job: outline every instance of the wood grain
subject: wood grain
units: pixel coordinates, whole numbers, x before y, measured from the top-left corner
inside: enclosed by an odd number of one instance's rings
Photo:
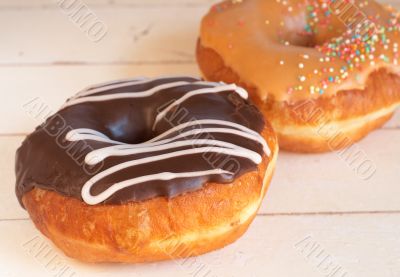
[[[101,65],[157,63],[194,63],[195,44],[198,36],[199,20],[207,10],[208,6],[177,6],[161,8],[148,8],[138,7],[130,8],[118,6],[106,9],[95,7],[92,10],[100,21],[107,27],[107,34],[97,43],[92,41],[85,35],[84,28],[80,28],[75,24],[76,20],[69,16],[60,9],[39,9],[5,10],[1,11],[0,24],[0,31],[4,39],[0,46],[0,66],[33,65],[74,64],[92,64]],[[13,28],[9,28],[7,22],[13,22]],[[52,38],[50,47],[46,46],[50,38]],[[118,14],[118,20],[114,20]]]

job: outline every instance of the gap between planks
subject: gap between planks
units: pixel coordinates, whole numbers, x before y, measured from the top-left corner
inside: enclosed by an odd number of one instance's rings
[[[121,8],[126,9],[138,9],[136,8],[145,9],[174,9],[178,7],[181,8],[191,8],[206,7],[210,7],[215,3],[173,3],[165,5],[160,3],[148,4],[131,3],[107,4],[103,4],[87,3],[88,8],[101,9],[108,9],[112,8],[117,9]],[[61,8],[56,4],[45,4],[38,6],[11,6],[13,5],[5,6],[0,6],[0,12],[5,11],[18,11],[41,10],[55,10]],[[218,4],[218,1],[214,2]]]
[[[103,9],[115,8],[134,9],[138,8],[155,9],[161,9],[181,7],[185,8],[210,7],[214,4],[223,1],[214,0],[192,1],[170,1],[167,3],[160,1],[137,1],[127,2],[109,1],[101,3],[101,1],[94,2],[92,1],[85,0],[81,2],[86,5],[90,8]],[[59,7],[56,0],[50,0],[42,3],[36,4],[14,4],[12,3],[0,4],[0,12],[4,10],[5,11],[12,10],[10,11],[29,10],[48,10],[59,9]]]
[[[97,62],[75,61],[65,61],[45,62],[41,63],[41,62],[4,63],[0,63],[0,67],[41,67],[64,66],[128,66],[130,65],[135,66],[158,65],[183,65],[181,64],[195,65],[197,64],[195,60],[163,60],[159,61],[117,61]]]
[[[255,216],[260,217],[285,217],[290,216],[288,217],[307,216],[344,216],[371,215],[389,215],[391,214],[400,215],[400,210],[389,210],[387,211],[356,211],[334,212],[325,212],[327,211],[319,212],[305,212],[283,213],[259,213]],[[0,219],[0,222],[13,221],[27,221],[31,219],[27,217],[25,218],[8,218]]]

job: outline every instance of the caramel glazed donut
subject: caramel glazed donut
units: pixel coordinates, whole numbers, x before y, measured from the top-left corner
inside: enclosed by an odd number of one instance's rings
[[[224,246],[234,241],[244,233],[256,214],[270,181],[275,165],[278,151],[277,140],[272,128],[265,120],[260,111],[246,100],[248,96],[245,90],[235,85],[207,82],[189,77],[167,77],[157,79],[139,78],[98,85],[84,90],[67,101],[62,108],[26,138],[16,155],[16,194],[22,206],[26,208],[37,228],[69,256],[83,261],[94,262],[145,262],[198,255]]]
[[[254,101],[270,121],[278,136],[280,148],[292,151],[307,152],[320,152],[344,148],[367,135],[370,131],[381,126],[390,118],[400,102],[400,84],[398,59],[399,29],[398,15],[392,8],[379,5],[375,1],[357,0],[353,1],[335,0],[244,0],[240,1],[226,1],[213,7],[202,21],[197,51],[197,60],[205,78],[211,81],[221,81],[236,83],[247,89]]]

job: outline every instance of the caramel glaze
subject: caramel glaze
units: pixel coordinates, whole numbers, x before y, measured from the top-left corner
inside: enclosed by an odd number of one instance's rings
[[[381,67],[397,74],[400,69],[397,65],[397,50],[392,50],[399,40],[397,14],[373,1],[354,0],[355,12],[363,13],[373,24],[368,33],[374,43],[367,42],[369,48],[366,52],[365,42],[361,45],[351,44],[355,40],[353,30],[348,30],[340,16],[332,13],[328,16],[321,12],[325,6],[325,12],[329,12],[329,0],[289,0],[285,1],[275,0],[244,0],[242,1],[226,1],[214,6],[202,21],[200,35],[201,46],[215,51],[223,60],[226,66],[232,69],[248,87],[255,87],[259,98],[264,101],[269,98],[275,101],[284,101],[291,103],[306,99],[334,96],[338,91],[364,88],[370,74]],[[343,50],[358,46],[364,61],[356,60],[356,56],[344,52],[341,58],[333,56],[329,51],[333,44]],[[311,20],[309,6],[316,11]],[[305,31],[311,25],[315,30]],[[336,6],[338,11],[344,7]],[[328,81],[333,77],[335,82]]]

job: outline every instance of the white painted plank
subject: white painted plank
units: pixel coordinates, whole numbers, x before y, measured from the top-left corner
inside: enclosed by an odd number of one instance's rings
[[[16,221],[0,222],[0,243],[2,247],[0,253],[0,275],[9,277],[24,276],[41,277],[54,276],[62,266],[68,266],[67,276],[73,273],[77,276],[144,276],[148,277],[169,276],[179,277],[196,276],[248,276],[252,277],[275,276],[303,276],[312,277],[327,276],[336,266],[341,267],[335,277],[349,276],[377,277],[375,276],[396,277],[400,275],[400,240],[398,235],[400,231],[400,215],[354,215],[350,216],[331,216],[327,217],[313,216],[291,216],[257,217],[247,233],[235,243],[223,249],[195,258],[140,265],[90,265],[77,262],[66,257],[35,230],[31,221]],[[40,253],[40,244],[47,249]],[[53,262],[48,263],[52,257],[56,257]]]
[[[400,150],[400,130],[377,130],[366,138],[349,149],[348,155],[340,155],[333,153],[306,155],[281,152],[279,157],[275,176],[267,196],[261,209],[261,213],[278,213],[332,211],[383,211],[387,210],[396,211],[400,210],[400,202],[398,198],[400,194],[400,166],[399,162]],[[369,164],[376,167],[376,172],[367,169]]]
[[[167,1],[163,0],[82,0],[82,2],[90,6],[104,6],[108,7],[113,6],[133,6],[150,7],[154,6],[158,7],[173,6],[181,5],[185,6],[196,5],[210,5],[214,3],[221,2],[217,0],[171,0]],[[43,8],[56,8],[58,2],[63,2],[60,0],[32,0],[28,1],[20,0],[2,0],[0,3],[0,8],[7,9],[16,8],[20,9]],[[63,1],[66,3],[69,1]]]
[[[5,218],[9,219],[22,218],[27,218],[28,216],[25,210],[21,208],[15,195],[15,175],[14,171],[15,159],[15,153],[17,149],[20,145],[24,137],[16,137],[13,136],[9,137],[0,137],[0,151],[1,155],[0,162],[0,175],[3,179],[3,183],[0,189],[0,203],[2,203],[0,206],[0,220]]]
[[[363,212],[400,211],[400,202],[398,198],[400,191],[399,181],[400,177],[400,165],[397,160],[400,155],[400,130],[382,130],[374,133],[365,140],[359,144],[358,148],[366,153],[365,157],[374,163],[377,168],[376,173],[369,180],[364,180],[352,170],[363,161],[362,157],[356,161],[353,166],[333,153],[318,155],[300,155],[281,152],[277,166],[276,173],[260,211],[261,214],[292,213],[353,212]],[[0,172],[3,177],[3,184],[0,188],[0,219],[15,218],[26,218],[26,213],[18,206],[14,193],[15,178],[14,173],[14,153],[24,137],[18,136],[0,137]]]
[[[35,9],[19,10],[0,10],[0,32],[4,38],[0,46],[0,65],[16,64],[77,62],[92,63],[97,63],[156,62],[174,61],[179,62],[194,62],[195,45],[197,41],[200,18],[208,10],[208,6],[178,6],[171,8],[145,8],[137,7],[133,8],[119,7],[106,9],[93,7],[93,11],[97,17],[107,28],[107,34],[97,43],[88,38],[85,33],[91,25],[89,23],[80,29],[62,10],[57,9],[39,10]],[[12,22],[13,28],[8,25]]]
[[[161,64],[159,65],[140,65],[122,66],[118,65],[112,66],[54,66],[32,67],[0,67],[0,94],[3,95],[1,104],[3,118],[7,120],[0,120],[0,134],[25,133],[31,132],[43,120],[34,117],[34,113],[29,113],[33,105],[30,104],[24,108],[25,104],[30,103],[33,99],[47,107],[45,111],[57,110],[65,100],[88,85],[111,80],[131,77],[144,76],[175,75],[189,75],[198,76],[198,71],[196,65],[176,64]]]
[[[400,108],[394,115],[392,119],[383,127],[385,128],[396,128],[400,129]]]

